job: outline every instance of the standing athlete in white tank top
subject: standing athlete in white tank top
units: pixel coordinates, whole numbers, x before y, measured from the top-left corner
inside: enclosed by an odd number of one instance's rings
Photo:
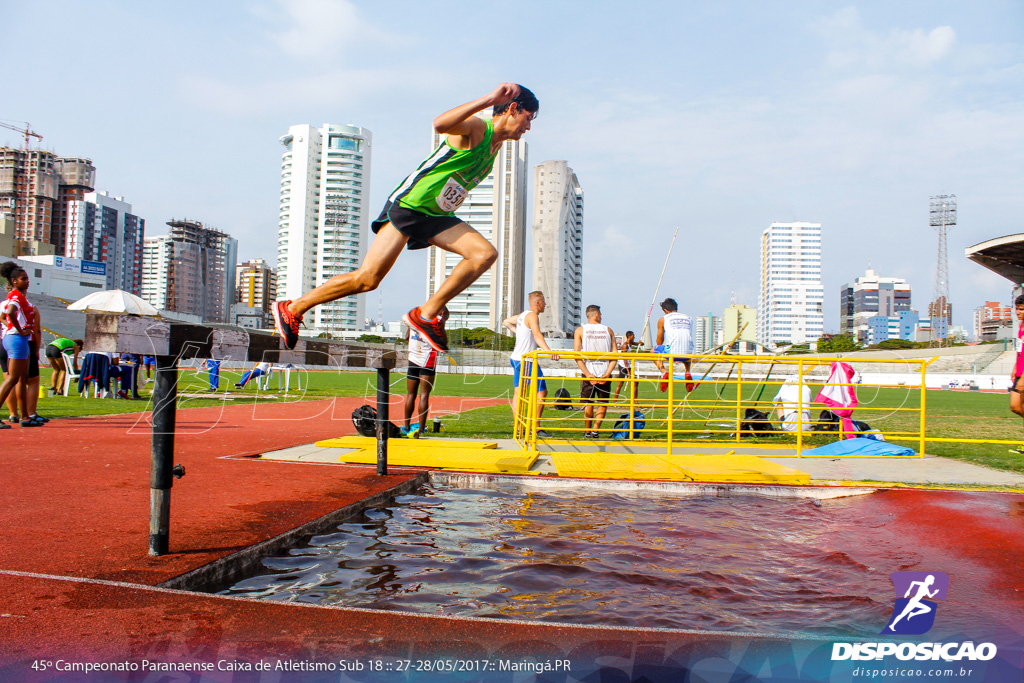
[[[521,406],[519,401],[521,380],[523,355],[539,348],[550,351],[551,350],[544,339],[539,326],[539,316],[547,307],[542,291],[535,291],[528,294],[529,309],[516,316],[511,316],[503,321],[503,326],[515,334],[516,342],[510,360],[513,370],[514,394],[512,405],[514,417],[517,423],[526,420],[528,412],[526,406]],[[538,365],[537,399],[536,414],[539,422],[543,409],[543,402],[547,395],[546,383]],[[539,428],[536,434],[540,437],[551,437],[549,433]],[[527,369],[523,383],[528,381],[532,373],[532,369]],[[552,360],[557,360],[558,356],[553,356]]]
[[[678,312],[677,302],[671,298],[667,298],[660,304],[665,315],[658,321],[657,342],[656,353],[662,353],[671,354],[675,364],[682,364],[685,375],[687,392],[693,391],[696,385],[690,381],[691,359],[694,349],[692,333],[692,319],[688,316]],[[666,391],[668,378],[674,371],[666,371],[662,360],[655,360],[656,365],[663,374],[663,380],[660,386],[662,392]]]
[[[585,438],[598,438],[599,430],[607,409],[611,386],[610,378],[616,364],[615,360],[585,359],[577,357],[576,361],[586,379],[581,384],[581,399],[586,402],[584,413],[585,419]],[[610,354],[615,347],[613,330],[600,322],[602,318],[600,308],[595,305],[589,305],[586,310],[588,322],[575,330],[574,337],[574,351]],[[599,402],[595,412],[594,401]]]

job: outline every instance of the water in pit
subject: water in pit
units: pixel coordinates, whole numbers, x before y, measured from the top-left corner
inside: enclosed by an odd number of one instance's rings
[[[805,498],[783,499],[755,496],[684,496],[649,492],[622,494],[592,489],[537,490],[511,482],[473,489],[433,483],[338,526],[336,532],[313,537],[284,556],[264,559],[260,574],[241,581],[221,594],[281,601],[405,611],[435,615],[509,618],[570,623],[729,631],[858,636],[877,635],[892,612],[893,588],[888,574],[895,571],[950,571],[951,567],[921,566],[922,555],[893,524],[879,493],[819,501]],[[945,619],[955,618],[960,627],[998,617],[969,603],[943,605]]]

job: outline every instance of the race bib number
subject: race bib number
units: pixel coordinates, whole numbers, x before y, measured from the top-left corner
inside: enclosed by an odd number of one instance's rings
[[[446,212],[454,212],[462,205],[469,191],[461,185],[453,178],[449,178],[441,190],[436,200],[440,209]]]

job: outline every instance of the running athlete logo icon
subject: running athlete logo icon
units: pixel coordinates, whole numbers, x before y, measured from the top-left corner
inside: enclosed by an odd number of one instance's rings
[[[949,585],[949,579],[946,574],[939,572],[895,572],[890,575],[897,596],[891,620],[881,634],[917,635],[925,633],[931,629],[934,623],[938,604],[929,598],[945,600]]]

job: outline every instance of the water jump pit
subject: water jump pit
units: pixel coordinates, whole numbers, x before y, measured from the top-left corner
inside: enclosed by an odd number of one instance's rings
[[[876,638],[893,613],[893,573],[936,570],[954,578],[931,637],[1017,632],[1024,621],[1024,596],[1017,562],[1023,562],[1024,506],[1019,496],[960,492],[595,481],[434,473],[430,482],[410,494],[367,507],[331,531],[311,536],[286,551],[263,559],[245,579],[210,589],[223,595],[282,602],[454,617],[681,630],[709,633],[767,633],[793,638]],[[978,512],[1003,526],[971,524],[976,547],[965,548],[961,530]]]

